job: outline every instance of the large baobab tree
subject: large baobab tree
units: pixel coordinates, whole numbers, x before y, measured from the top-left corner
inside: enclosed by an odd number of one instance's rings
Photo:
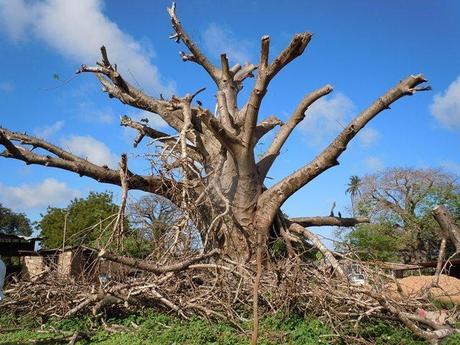
[[[292,243],[306,236],[309,240],[319,244],[316,237],[304,227],[311,225],[352,225],[367,219],[324,217],[313,217],[290,220],[279,210],[288,198],[325,171],[339,164],[339,158],[349,143],[366,124],[397,100],[429,88],[420,85],[427,81],[422,74],[411,75],[403,79],[373,102],[353,119],[329,145],[310,162],[266,189],[264,181],[290,135],[304,118],[306,110],[317,100],[332,92],[332,86],[327,84],[306,94],[300,101],[288,120],[284,122],[274,116],[264,117],[260,110],[272,80],[291,62],[303,54],[313,36],[310,32],[297,33],[286,48],[275,55],[270,54],[270,36],[261,37],[260,60],[256,63],[230,66],[226,54],[220,55],[220,66],[213,65],[184,29],[178,18],[174,4],[168,11],[174,32],[170,39],[183,44],[188,51],[179,53],[183,61],[198,64],[209,76],[216,91],[217,108],[215,112],[196,101],[195,95],[204,90],[200,84],[193,93],[167,98],[151,96],[127,82],[117,69],[115,62],[110,61],[110,53],[102,46],[100,61],[94,66],[82,65],[78,72],[94,74],[109,97],[136,108],[157,114],[178,133],[172,136],[125,116],[121,120],[121,124],[138,132],[135,147],[146,137],[163,146],[152,163],[160,175],[139,175],[125,168],[117,170],[97,165],[42,139],[6,129],[0,129],[0,143],[5,149],[0,156],[20,160],[28,164],[35,164],[67,170],[106,183],[122,186],[125,190],[140,190],[167,198],[184,211],[184,219],[177,228],[192,223],[200,233],[205,250],[220,248],[221,252],[240,262],[252,258],[256,248],[266,248],[271,239],[279,237],[292,249]],[[276,136],[260,159],[256,159],[255,148],[260,139],[269,132],[277,129]],[[238,97],[246,78],[256,78],[247,100],[238,102]],[[121,166],[125,166],[127,160],[123,157]]]

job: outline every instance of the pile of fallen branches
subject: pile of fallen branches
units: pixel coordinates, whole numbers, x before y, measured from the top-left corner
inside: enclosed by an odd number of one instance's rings
[[[242,324],[252,318],[253,288],[255,272],[253,266],[245,265],[213,255],[201,255],[200,260],[195,257],[182,262],[165,265],[163,271],[136,266],[136,275],[120,277],[99,277],[98,281],[86,279],[73,279],[51,272],[43,275],[33,282],[18,281],[7,288],[7,297],[0,305],[2,312],[33,315],[46,320],[51,317],[68,318],[82,314],[91,314],[96,318],[104,318],[106,311],[137,311],[141,308],[149,307],[165,312],[172,312],[185,319],[197,314],[204,318],[225,320],[243,332]],[[387,288],[391,284],[397,284],[396,280],[379,269],[360,264],[368,283],[361,285],[353,285],[333,272],[324,262],[306,263],[297,258],[278,260],[276,264],[267,264],[261,275],[258,297],[261,314],[296,312],[306,314],[314,314],[331,327],[335,334],[349,343],[356,343],[361,322],[378,318],[402,323],[419,336],[436,344],[440,339],[459,331],[452,327],[459,314],[456,310],[442,311],[446,316],[441,319],[426,316],[426,312],[436,315],[442,313],[431,303],[428,295],[415,297],[403,296],[398,292]]]

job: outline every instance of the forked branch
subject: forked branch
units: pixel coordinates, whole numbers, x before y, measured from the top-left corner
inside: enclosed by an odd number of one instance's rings
[[[274,59],[272,63],[268,64],[269,46],[269,36],[263,36],[261,40],[261,54],[259,71],[256,82],[246,106],[246,115],[244,127],[245,134],[244,141],[245,143],[249,143],[254,133],[261,103],[267,91],[268,86],[271,80],[275,77],[278,72],[293,60],[302,54],[310,41],[312,36],[311,33],[306,32],[304,33],[300,33],[295,35],[289,45]],[[248,144],[248,149],[251,147]]]
[[[264,180],[276,158],[280,153],[283,146],[294,129],[305,117],[305,113],[312,104],[320,98],[328,94],[332,91],[332,86],[327,85],[306,95],[299,104],[291,117],[280,129],[272,143],[264,155],[262,156],[257,165],[261,180]]]
[[[261,210],[268,206],[268,212],[272,218],[281,205],[294,193],[316,177],[328,169],[339,164],[338,161],[339,156],[346,150],[348,144],[364,126],[378,114],[382,111],[389,108],[392,103],[404,96],[413,95],[415,92],[429,89],[429,87],[418,88],[417,86],[427,81],[422,74],[412,75],[403,80],[377,100],[368,108],[360,114],[337,136],[333,142],[312,161],[306,165],[280,181],[262,194],[258,202],[258,206]]]

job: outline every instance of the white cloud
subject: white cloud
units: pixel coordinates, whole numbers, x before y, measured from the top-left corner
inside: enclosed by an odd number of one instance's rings
[[[22,0],[0,0],[0,18],[2,19],[0,22],[12,40],[17,41],[21,40],[25,38],[25,30],[26,26],[30,25],[33,20],[33,14],[29,10],[31,6]]]
[[[249,46],[249,42],[235,38],[233,34],[230,30],[224,29],[215,23],[211,23],[207,28],[203,34],[203,38],[205,47],[214,57],[218,57],[221,53],[226,53],[230,62],[242,64],[250,61]]]
[[[0,202],[11,208],[18,209],[23,211],[33,209],[46,207],[50,205],[54,206],[58,204],[62,204],[67,202],[76,197],[80,197],[80,192],[70,188],[64,183],[52,178],[48,178],[38,184],[25,184],[18,186],[7,186],[0,183]]]
[[[359,142],[362,147],[368,147],[372,145],[377,141],[378,141],[380,137],[380,133],[376,130],[372,128],[363,128],[365,129],[361,130],[357,136],[357,138]]]
[[[299,125],[301,129],[306,135],[306,139],[308,143],[314,146],[318,146],[323,144],[339,133],[347,124],[347,119],[354,108],[352,101],[347,97],[341,93],[337,93],[331,97],[324,97],[315,102],[306,112],[306,117]]]
[[[78,106],[77,117],[82,120],[89,123],[112,124],[115,120],[115,116],[113,110],[109,107],[99,108],[91,102],[81,102]]]
[[[430,107],[431,112],[438,121],[443,125],[448,128],[453,129],[460,130],[460,76],[455,81],[450,84],[445,92],[440,94],[436,94],[433,99],[433,102]]]
[[[6,82],[0,82],[0,91],[3,92],[10,92],[14,91],[15,87],[15,85],[13,83],[5,81]]]
[[[92,64],[100,59],[99,50],[101,45],[106,45],[111,61],[118,65],[123,75],[129,80],[132,74],[143,88],[147,88],[155,92],[169,94],[173,92],[174,87],[173,83],[164,84],[156,66],[151,63],[152,53],[151,49],[144,47],[131,36],[123,31],[103,13],[103,0],[81,0],[77,1],[59,0],[43,0],[32,2],[21,0],[0,0],[0,21],[12,40],[17,41],[32,35],[44,41],[64,56],[76,62]]]
[[[63,148],[83,158],[87,159],[91,162],[100,165],[107,165],[111,167],[116,167],[117,161],[118,160],[117,156],[113,154],[107,146],[107,145],[101,142],[90,136],[71,136],[73,137],[66,138],[61,141]]]
[[[44,139],[48,138],[62,129],[64,125],[64,121],[58,121],[54,123],[54,124],[46,126],[39,127],[34,129],[34,134],[39,137]]]
[[[384,164],[382,160],[380,158],[373,156],[368,156],[364,161],[364,163],[365,167],[371,171],[378,171],[383,169],[384,168]]]

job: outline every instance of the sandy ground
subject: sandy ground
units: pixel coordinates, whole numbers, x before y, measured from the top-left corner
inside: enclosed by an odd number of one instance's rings
[[[460,279],[444,275],[441,275],[439,281],[439,287],[432,287],[429,291],[433,299],[444,302],[451,302],[460,305]],[[414,297],[418,295],[422,295],[427,292],[427,288],[433,282],[434,276],[410,276],[398,280],[401,286],[404,295]],[[396,291],[396,285],[392,283],[390,290]]]

